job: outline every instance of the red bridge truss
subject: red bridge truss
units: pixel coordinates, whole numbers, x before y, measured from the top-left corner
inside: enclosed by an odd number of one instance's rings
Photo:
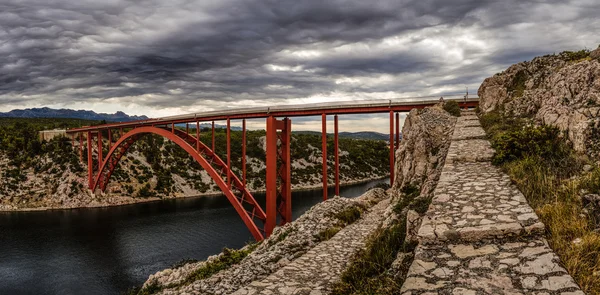
[[[112,174],[117,167],[120,160],[140,137],[147,134],[157,134],[172,141],[186,151],[210,176],[230,202],[256,240],[262,240],[271,234],[278,219],[282,225],[292,220],[291,199],[291,166],[290,151],[291,117],[321,115],[322,122],[323,201],[327,199],[328,176],[327,169],[327,142],[326,115],[334,115],[334,171],[335,195],[339,194],[338,114],[389,113],[390,127],[390,183],[394,178],[394,151],[400,143],[399,112],[407,112],[414,108],[421,108],[435,104],[438,101],[424,101],[394,102],[390,101],[373,103],[358,102],[252,109],[193,114],[129,122],[91,126],[67,130],[72,137],[74,148],[77,135],[79,139],[79,153],[82,160],[84,135],[87,145],[88,183],[91,190],[105,191]],[[246,118],[266,118],[266,209],[262,209],[246,186]],[[230,122],[234,120],[242,119],[242,179],[235,175],[231,168],[231,133]],[[227,158],[225,163],[215,152],[215,120],[227,120]],[[200,141],[200,122],[212,122],[212,144],[210,148]],[[477,99],[466,100],[460,99],[459,105],[464,108],[473,107],[479,103]],[[108,153],[104,156],[102,133],[108,133]],[[95,172],[93,160],[94,138],[96,138],[97,168]],[[189,123],[195,124],[195,136],[189,133]],[[176,128],[175,124],[186,124],[186,131]],[[113,142],[114,133],[118,135],[117,140]],[[284,117],[280,121],[277,117]]]

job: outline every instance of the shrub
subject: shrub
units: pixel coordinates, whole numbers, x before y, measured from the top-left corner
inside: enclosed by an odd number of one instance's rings
[[[512,93],[514,97],[519,97],[523,96],[523,94],[526,88],[525,84],[528,78],[528,76],[525,70],[520,70],[515,76],[511,84],[508,88],[508,91]]]
[[[572,173],[579,169],[578,161],[574,158],[572,149],[560,135],[560,130],[556,127],[545,125],[541,126],[525,126],[521,130],[505,132],[500,134],[493,139],[492,146],[497,150],[492,161],[496,165],[521,159],[531,156],[540,157],[551,168],[564,168],[566,173]]]
[[[335,213],[335,218],[336,218],[341,221],[346,225],[353,223],[361,217],[361,210],[357,207],[356,206],[352,206],[352,207],[347,208],[336,214]]]
[[[319,242],[328,240],[341,230],[341,228],[337,226],[336,226],[325,229],[317,234],[317,238]]]
[[[570,51],[564,51],[560,53],[560,56],[566,61],[578,61],[586,58],[590,56],[590,51],[588,50],[581,50],[579,51],[574,51],[576,52]]]
[[[448,101],[444,103],[443,108],[446,111],[452,115],[458,117],[461,115],[460,111],[460,107],[456,101]]]
[[[409,206],[420,194],[420,188],[414,184],[410,183],[412,184],[408,184],[401,188],[402,197],[399,200],[395,205],[393,209],[395,213],[400,214],[403,210],[405,208]]]

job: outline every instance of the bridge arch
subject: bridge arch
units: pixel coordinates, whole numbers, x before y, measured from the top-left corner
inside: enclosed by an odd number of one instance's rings
[[[135,128],[124,134],[115,142],[104,159],[100,167],[92,185],[92,191],[98,189],[104,191],[112,174],[122,156],[126,153],[130,146],[138,140],[141,136],[151,134],[159,135],[170,140],[182,148],[199,163],[220,188],[250,231],[253,236],[256,240],[262,240],[265,236],[264,228],[260,228],[257,224],[259,221],[264,225],[266,221],[266,216],[263,210],[240,180],[223,161],[209,148],[197,139],[184,131],[176,129],[170,130],[163,128],[147,126]],[[227,181],[224,179],[227,175],[231,178]],[[213,167],[213,164],[219,168]]]

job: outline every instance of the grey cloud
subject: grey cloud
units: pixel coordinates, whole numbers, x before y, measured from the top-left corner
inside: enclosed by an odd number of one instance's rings
[[[550,53],[570,44],[594,46],[599,40],[590,40],[600,26],[597,20],[599,6],[572,0],[569,4],[570,31],[574,34],[585,31],[577,40],[545,31],[547,25],[553,23],[548,17],[547,4],[566,5],[563,1],[546,2],[534,1],[421,0],[355,1],[274,1],[137,1],[115,0],[107,4],[96,1],[27,1],[7,0],[0,4],[0,103],[8,105],[32,105],[112,102],[132,103],[159,109],[174,106],[191,106],[210,101],[215,108],[225,108],[229,102],[247,99],[264,104],[285,103],[287,99],[339,94],[351,98],[377,93],[414,94],[432,94],[459,93],[465,85],[474,88],[486,77],[514,62],[525,60],[542,53]],[[482,43],[477,46],[454,41],[455,36]],[[384,40],[402,38],[401,44],[385,47]],[[525,30],[519,30],[514,24],[538,22]],[[313,57],[288,54],[302,51],[317,52]],[[340,78],[356,78],[357,83],[336,83]],[[382,74],[397,77],[389,81],[376,79]],[[528,44],[527,33],[537,37]],[[273,71],[271,64],[284,69]]]

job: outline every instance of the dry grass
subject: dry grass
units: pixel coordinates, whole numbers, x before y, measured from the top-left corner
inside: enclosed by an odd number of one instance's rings
[[[579,170],[570,168],[566,165],[576,166],[569,160],[577,157],[573,154],[556,154],[544,157],[530,153],[504,163],[500,166],[507,172],[546,226],[547,238],[550,246],[560,258],[563,265],[572,276],[586,294],[600,294],[600,234],[594,230],[595,220],[585,212],[580,198],[581,189],[596,193],[600,190],[600,169],[596,169],[590,173],[586,174]],[[484,125],[494,141],[502,132],[502,125],[497,122]],[[482,118],[483,123],[487,118]]]

